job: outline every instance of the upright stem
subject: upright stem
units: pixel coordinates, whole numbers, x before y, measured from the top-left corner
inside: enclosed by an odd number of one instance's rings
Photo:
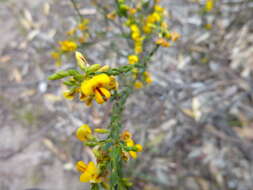
[[[120,144],[120,134],[122,126],[122,117],[126,102],[128,98],[131,94],[133,90],[133,86],[131,83],[131,86],[126,87],[122,92],[121,94],[117,96],[118,98],[115,102],[112,109],[111,120],[109,127],[111,131],[109,137],[113,139],[113,144],[111,152],[112,156],[110,157],[112,158],[111,163],[111,172],[112,170],[111,179],[111,190],[121,189],[125,189],[121,182],[122,176],[121,171],[122,165],[120,157],[121,157]]]
[[[111,153],[111,159],[112,157],[111,164],[111,172],[112,170],[111,179],[111,190],[125,189],[124,185],[122,185],[121,181],[122,177],[121,170],[122,166],[122,162],[120,158],[121,157],[120,152],[121,154],[120,147],[120,134],[122,126],[122,117],[126,102],[129,96],[132,94],[135,80],[132,80],[130,84],[117,96],[114,104],[113,105],[111,116],[111,121],[109,126],[110,130],[109,138],[113,139],[113,143]],[[143,72],[146,70],[147,64],[150,60],[150,59],[155,53],[158,50],[159,46],[155,46],[149,54],[143,59],[142,64],[144,65]]]
[[[75,0],[70,0],[76,12],[80,18],[81,21],[83,18],[83,16],[82,16],[76,3]]]

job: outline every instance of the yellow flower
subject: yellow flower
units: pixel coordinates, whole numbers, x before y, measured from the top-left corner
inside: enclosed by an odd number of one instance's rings
[[[174,43],[176,41],[181,37],[179,33],[175,32],[172,32],[171,35],[171,39]]]
[[[153,24],[149,23],[146,23],[143,27],[143,31],[147,34],[151,33],[153,28]]]
[[[139,89],[143,87],[143,83],[141,81],[137,81],[134,83],[134,87],[138,89]]]
[[[139,40],[141,36],[139,32],[132,32],[131,37],[134,41],[135,41]]]
[[[106,17],[109,19],[114,20],[116,17],[117,16],[115,11],[112,12],[107,14]]]
[[[90,79],[84,81],[81,85],[81,90],[84,96],[87,97],[91,96],[92,97],[94,96],[97,103],[100,104],[104,103],[106,101],[110,98],[111,94],[109,90],[111,90],[114,86],[116,89],[116,81],[112,82],[113,80],[114,79],[105,74],[99,74]]]
[[[134,141],[132,139],[128,139],[126,142],[126,145],[129,147],[134,147]],[[135,159],[137,158],[137,153],[134,151],[129,151],[130,156]]]
[[[213,24],[205,24],[204,27],[206,30],[211,30],[213,26],[211,25]]]
[[[88,29],[88,26],[87,25],[89,24],[89,20],[87,19],[83,19],[81,23],[78,25],[78,29],[81,31]]]
[[[138,144],[136,144],[135,147],[137,148],[137,152],[142,152],[143,148],[142,145]]]
[[[140,39],[136,40],[134,46],[135,44],[134,50],[136,54],[138,54],[142,53],[143,49],[143,38],[138,38]]]
[[[162,6],[156,5],[154,7],[155,12],[163,14],[162,13],[164,12],[164,8],[160,7]]]
[[[164,47],[169,47],[170,45],[170,43],[166,40],[164,38],[160,38],[156,40],[156,44]]]
[[[56,60],[60,59],[60,53],[55,51],[53,52],[51,52],[51,57]]]
[[[138,11],[134,8],[130,8],[129,7],[128,12],[130,15],[133,15]]]
[[[136,55],[130,55],[129,54],[128,59],[129,64],[134,64],[138,62],[139,60],[138,56]]]
[[[163,21],[161,24],[161,28],[164,30],[167,30],[168,29],[168,25],[167,22]]]
[[[137,25],[136,24],[132,24],[131,26],[130,24],[130,30],[133,32],[138,32],[139,34],[140,31]]]
[[[99,169],[95,164],[94,162],[90,162],[87,164],[86,165],[83,161],[79,161],[78,163],[77,161],[76,167],[79,172],[81,172],[80,179],[81,182],[99,183],[102,181],[100,177],[99,176],[100,172],[99,174]]]
[[[67,35],[71,36],[75,34],[76,33],[76,29],[74,28],[72,29],[70,29],[67,33]]]
[[[76,137],[81,141],[87,141],[91,136],[92,131],[91,131],[90,127],[86,124],[83,125],[77,129],[76,133]]]
[[[206,12],[211,12],[212,11],[214,7],[214,3],[213,0],[206,0],[205,8]]]
[[[124,131],[121,135],[121,139],[124,141],[126,141],[132,138],[132,134],[128,131]]]
[[[149,84],[153,82],[152,78],[151,77],[150,73],[146,72],[144,72],[144,76],[145,82]]]
[[[67,41],[61,41],[59,42],[60,48],[62,51],[69,52],[75,51],[77,49],[77,45],[74,41],[70,41],[66,40]]]

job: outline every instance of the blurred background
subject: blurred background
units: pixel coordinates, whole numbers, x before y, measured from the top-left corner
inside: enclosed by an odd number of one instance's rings
[[[133,176],[134,190],[253,190],[253,184],[253,67],[253,0],[217,0],[211,12],[203,13],[206,1],[198,0],[164,0],[160,2],[168,11],[171,30],[179,32],[182,36],[175,46],[160,50],[152,60],[150,69],[154,82],[147,87],[136,92],[128,101],[124,117],[124,127],[134,134],[135,141],[143,145],[145,149],[138,159],[130,162],[125,172],[127,176]],[[94,127],[101,127],[108,123],[110,104],[88,108],[81,103],[65,100],[62,95],[64,88],[59,82],[48,81],[47,77],[58,69],[50,55],[59,40],[65,40],[67,30],[76,24],[77,16],[69,0],[0,0],[0,159],[0,190],[67,190],[71,189],[80,190],[88,189],[88,185],[79,182],[79,175],[74,169],[75,162],[81,159],[87,161],[94,159],[90,149],[84,147],[75,137],[74,132],[82,123],[87,123]],[[118,60],[114,45],[108,33],[108,39],[97,42],[82,50],[91,63],[116,65]],[[92,30],[104,29],[114,31],[113,26],[104,22],[104,18],[91,4],[89,0],[77,0],[82,16],[91,20]],[[73,67],[74,60],[65,59],[61,69]],[[109,1],[100,1],[106,5]]]

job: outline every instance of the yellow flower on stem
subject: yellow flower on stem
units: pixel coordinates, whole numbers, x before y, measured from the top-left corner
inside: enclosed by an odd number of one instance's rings
[[[105,74],[99,74],[90,79],[84,81],[81,85],[81,91],[85,98],[90,97],[94,97],[97,103],[100,104],[101,104],[107,101],[111,96],[110,90],[112,89],[112,78]]]
[[[134,8],[130,8],[129,7],[128,12],[130,15],[134,15],[137,11],[138,10]]]
[[[213,10],[214,6],[214,2],[213,1],[215,0],[206,0],[205,9],[206,12],[211,12]]]
[[[87,19],[83,19],[81,23],[78,25],[78,29],[81,31],[87,30],[88,28],[87,24],[88,25],[89,24],[89,20]]]
[[[143,87],[143,83],[141,81],[137,81],[134,83],[134,87],[137,89],[139,89]]]
[[[100,177],[99,176],[100,172],[99,174],[99,169],[95,164],[94,162],[90,162],[87,164],[86,164],[82,161],[78,161],[76,165],[76,169],[80,172],[81,172],[80,179],[81,182],[85,182],[88,183],[86,182],[95,183],[101,183],[102,181]]]
[[[71,36],[75,34],[76,32],[76,28],[72,28],[74,29],[70,29],[67,33],[67,35]]]
[[[90,127],[86,124],[83,125],[77,129],[76,133],[76,137],[81,141],[86,141],[90,139],[88,138],[91,138],[92,131],[91,131]]]
[[[137,148],[137,152],[142,152],[143,148],[142,145],[138,144],[136,144],[135,147]]]
[[[151,77],[150,73],[146,72],[142,73],[144,74],[144,78],[145,82],[149,84],[153,82],[152,78]]]
[[[60,48],[62,51],[69,52],[75,51],[77,49],[77,45],[74,41],[64,40],[66,41],[61,41],[59,42]]]
[[[121,135],[121,139],[124,141],[126,141],[132,138],[132,134],[128,131],[124,131]]]
[[[128,63],[130,64],[134,64],[138,62],[139,60],[138,56],[136,55],[129,55],[128,58]]]
[[[170,44],[166,39],[162,38],[158,38],[156,41],[156,44],[164,47],[169,47],[170,45]]]
[[[174,42],[178,40],[181,36],[180,34],[176,32],[172,32],[171,35],[171,40]]]
[[[115,19],[117,15],[115,11],[113,12],[111,12],[106,15],[107,18],[113,20]]]

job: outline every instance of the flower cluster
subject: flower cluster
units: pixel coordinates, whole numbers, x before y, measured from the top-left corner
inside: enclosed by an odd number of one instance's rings
[[[84,57],[80,52],[76,52],[76,58],[77,64],[83,73],[78,72],[80,71],[75,70],[61,71],[54,74],[48,79],[55,80],[60,79],[66,77],[71,77],[63,83],[69,87],[69,91],[64,92],[63,94],[66,99],[72,99],[76,96],[89,107],[94,99],[99,105],[105,102],[110,98],[113,91],[117,90],[118,84],[114,76],[110,76],[104,72],[108,71],[111,68],[108,66],[101,66],[100,64],[96,64],[89,66],[89,65]]]
[[[51,53],[52,58],[55,60],[55,64],[59,66],[60,65],[62,64],[62,56],[72,52],[75,52],[78,48],[79,47],[88,40],[90,36],[89,35],[88,27],[89,21],[88,19],[83,19],[83,20],[73,28],[66,32],[67,36],[68,36],[66,40],[60,41],[58,42],[59,46],[56,49],[56,50]]]
[[[109,186],[108,175],[111,172],[107,169],[110,167],[110,162],[115,158],[110,157],[112,150],[111,148],[107,149],[107,150],[103,147],[112,145],[113,139],[109,136],[108,138],[100,140],[96,137],[95,133],[101,133],[105,134],[109,133],[109,130],[100,128],[94,129],[94,132],[86,123],[77,129],[76,133],[76,137],[87,146],[91,147],[96,158],[96,163],[90,162],[87,164],[82,161],[78,161],[76,164],[76,169],[81,172],[80,179],[81,182],[100,183],[104,186]],[[125,131],[120,135],[119,150],[123,160],[128,161],[132,156],[133,160],[137,158],[137,152],[141,152],[143,148],[140,144],[135,144],[132,138],[132,133]]]
[[[71,52],[76,52],[75,54],[77,69],[71,69],[57,72],[49,77],[50,80],[56,80],[68,77],[63,83],[68,87],[68,91],[64,92],[64,97],[68,99],[72,99],[76,98],[89,106],[94,102],[102,104],[110,100],[113,102],[110,119],[111,119],[108,128],[100,128],[92,129],[89,125],[85,124],[79,127],[76,132],[76,136],[84,145],[89,147],[93,151],[96,161],[86,163],[82,161],[78,161],[75,168],[81,173],[80,178],[80,182],[90,182],[92,190],[97,190],[101,188],[108,189],[128,189],[131,184],[128,179],[123,176],[122,168],[124,163],[132,158],[136,159],[143,148],[140,144],[136,144],[129,131],[122,131],[122,116],[128,97],[133,93],[135,89],[142,88],[143,86],[152,82],[151,74],[147,71],[148,67],[148,63],[159,47],[169,47],[181,37],[178,33],[170,31],[166,20],[167,12],[158,4],[160,0],[142,1],[134,1],[129,5],[127,0],[115,0],[115,9],[104,16],[114,22],[121,21],[114,26],[120,26],[121,35],[127,42],[128,46],[127,60],[128,64],[118,66],[111,68],[107,65],[102,66],[98,64],[89,65],[86,59],[81,53],[76,51],[80,46],[89,36],[88,26],[88,21],[84,20],[79,24],[67,32],[69,39],[59,42],[59,46],[56,51],[52,53],[53,58],[60,63],[62,55]],[[98,0],[93,0],[94,5],[100,6]],[[109,7],[105,7],[104,12],[107,13]],[[120,85],[117,81],[121,78]],[[83,37],[82,41],[79,37]]]

